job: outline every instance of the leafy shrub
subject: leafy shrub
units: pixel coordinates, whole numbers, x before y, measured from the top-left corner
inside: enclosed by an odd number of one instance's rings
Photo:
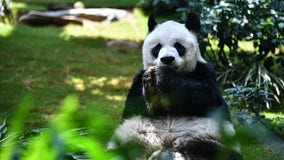
[[[253,126],[260,126],[262,125],[268,128],[276,133],[282,137],[284,137],[284,126],[283,124],[284,118],[279,118],[281,117],[271,119],[267,118],[263,115],[259,114],[263,111],[270,109],[271,103],[275,100],[272,98],[273,94],[267,91],[265,91],[265,88],[257,87],[259,86],[253,87],[247,87],[239,85],[233,88],[229,88],[225,90],[226,95],[225,98],[227,101],[230,107],[234,108],[234,113],[233,117],[238,121],[240,125],[246,125],[250,127]]]
[[[266,89],[257,86],[255,87],[246,87],[238,85],[239,86],[237,86],[233,88],[229,88],[225,90],[226,94],[225,99],[227,100],[228,104],[228,105],[241,111],[247,111],[255,114],[256,117],[260,117],[260,112],[262,111],[270,108],[270,104],[273,99],[271,98],[272,94],[269,92],[264,90]]]
[[[7,130],[6,121],[6,120],[5,118],[0,126],[0,145],[1,143],[3,138]]]
[[[79,103],[77,97],[73,96],[68,96],[63,102],[57,115],[50,122],[47,128],[43,128],[32,131],[33,135],[26,136],[23,132],[23,124],[28,114],[29,109],[33,104],[32,98],[28,95],[18,106],[18,110],[12,120],[7,128],[5,120],[0,127],[0,159],[30,159],[28,160],[49,159],[108,159],[124,157],[130,152],[135,153],[133,148],[128,149],[123,152],[124,155],[118,153],[106,152],[106,147],[103,142],[109,140],[112,133],[112,129],[116,123],[108,123],[110,122],[114,122],[114,120],[99,110],[97,106],[90,107],[87,112],[79,111]],[[131,159],[131,156],[126,158]]]
[[[0,126],[0,159],[26,159],[30,160],[47,159],[98,159],[133,159],[139,155],[146,153],[134,144],[131,144],[112,152],[106,152],[106,143],[109,139],[115,124],[113,124],[114,120],[102,111],[98,110],[98,106],[89,106],[86,113],[79,111],[79,103],[76,96],[68,96],[63,102],[57,115],[52,119],[47,127],[33,130],[28,136],[23,133],[23,124],[28,115],[28,112],[31,106],[33,106],[33,99],[29,96],[24,98],[18,106],[15,116],[19,116],[7,121],[9,124],[4,120]],[[232,144],[236,140],[247,145],[249,137],[258,134],[263,137],[267,135],[267,131],[261,132],[258,130],[249,130],[246,128],[242,128],[243,132],[236,137],[227,137],[224,141],[229,144]],[[254,151],[251,155],[255,155]]]
[[[155,0],[143,0],[144,4],[154,12],[158,13],[163,12],[168,14],[171,13],[176,14],[176,12],[180,12],[180,19],[185,20],[186,16],[188,12],[194,12],[200,15],[202,22],[202,30],[199,34],[200,42],[200,49],[205,57],[215,64],[217,71],[218,80],[224,84],[242,84],[246,86],[251,83],[255,84],[259,87],[263,87],[273,93],[276,100],[283,97],[284,93],[284,83],[283,79],[284,75],[283,69],[284,65],[284,48],[283,50],[284,39],[283,35],[284,31],[284,2],[280,0],[240,0],[236,1],[232,0],[214,0],[207,1],[203,0],[199,1],[195,0],[184,0],[177,4],[175,1]],[[176,11],[171,12],[167,10],[162,10],[161,4],[166,5]]]

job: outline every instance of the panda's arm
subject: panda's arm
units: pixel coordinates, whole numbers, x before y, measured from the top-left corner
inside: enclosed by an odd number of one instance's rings
[[[193,107],[188,109],[202,116],[206,114],[210,111],[214,111],[216,109],[221,109],[220,111],[224,112],[225,119],[230,119],[228,108],[217,86],[216,81],[215,73],[213,68],[210,64],[206,63],[198,62],[195,71],[191,72],[187,74],[180,74],[176,72],[177,71],[170,67],[160,67],[157,72],[158,81],[158,85],[162,92],[177,97],[171,100],[175,107],[175,103],[179,106],[191,106]]]
[[[209,96],[210,95],[208,95],[211,89],[210,87],[216,84],[214,84],[214,80],[215,76],[209,65],[198,62],[195,71],[187,73],[183,73],[181,74],[171,67],[164,66],[157,69],[157,82],[159,87],[162,91],[163,92],[174,92],[172,91],[183,92],[184,90],[188,93],[203,93]]]
[[[202,73],[198,74],[193,73],[187,74],[189,75],[181,74],[177,73],[173,68],[169,67],[160,67],[157,71],[158,78],[157,79],[157,84],[163,94],[164,93],[177,96],[177,98],[179,103],[185,101],[184,99],[187,99],[187,104],[198,103],[202,103],[206,105],[212,104],[211,100],[212,90],[212,84],[210,76],[205,75],[207,74]]]
[[[127,98],[125,104],[125,106],[122,117],[123,119],[131,117],[135,115],[142,115],[147,116],[148,114],[148,112],[146,106],[145,99],[142,93],[143,88],[142,83],[142,78],[145,71],[144,70],[140,70],[136,75],[133,80],[132,85],[128,93]]]

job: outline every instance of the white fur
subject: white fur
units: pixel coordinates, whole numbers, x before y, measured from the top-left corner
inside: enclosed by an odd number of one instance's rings
[[[120,143],[125,144],[131,141],[134,141],[141,144],[147,148],[151,148],[162,149],[164,143],[171,143],[174,148],[181,147],[185,146],[188,142],[195,140],[204,140],[213,142],[221,145],[221,136],[220,123],[211,118],[195,118],[184,117],[178,118],[168,117],[160,119],[155,119],[143,118],[139,116],[135,116],[125,120],[116,130],[114,134],[113,140],[109,143],[108,148],[110,149],[114,149],[118,147],[114,139],[119,141]],[[222,128],[225,128],[225,133],[230,136],[235,136],[235,131],[232,124],[229,122],[224,122]],[[232,149],[238,151],[238,147],[232,146]]]
[[[165,65],[159,59],[163,57],[170,56],[176,57],[174,61],[171,65],[176,68],[177,68],[178,72],[184,72],[193,71],[196,66],[196,62],[198,61],[206,63],[206,62],[201,56],[197,39],[195,33],[189,31],[185,26],[186,25],[173,21],[167,21],[163,23],[158,25],[157,25],[155,29],[147,35],[144,41],[142,49],[143,59],[143,65],[145,70],[150,66],[160,66]],[[175,42],[178,42],[183,45],[186,49],[185,55],[181,57],[178,53],[174,46]],[[157,59],[151,53],[152,48],[154,48],[159,42],[162,46]]]
[[[191,160],[189,159],[184,157],[181,153],[177,152],[171,152],[172,154],[172,158],[171,156],[172,160]],[[157,156],[161,154],[163,151],[164,150],[159,150],[157,151],[156,151],[150,156],[148,160],[157,160]]]
[[[151,144],[151,146],[159,146],[161,145],[161,141],[158,134],[156,132],[156,128],[149,119],[141,118],[140,116],[136,116],[132,118],[125,120],[116,130],[113,139],[108,145],[108,149],[113,149],[117,147],[116,142],[113,140],[118,140],[119,142],[123,144],[127,143],[131,141],[138,141],[144,144],[144,145]]]

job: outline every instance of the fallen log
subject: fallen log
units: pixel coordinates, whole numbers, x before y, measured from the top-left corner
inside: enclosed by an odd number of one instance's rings
[[[70,23],[84,24],[84,22],[91,22],[89,21],[97,22],[106,21],[110,22],[121,19],[127,15],[127,11],[121,9],[103,8],[76,8],[78,9],[73,9],[54,11],[31,11],[28,13],[21,16],[20,15],[19,21],[27,24],[39,26],[42,25],[51,25],[49,24],[58,25],[64,25]]]

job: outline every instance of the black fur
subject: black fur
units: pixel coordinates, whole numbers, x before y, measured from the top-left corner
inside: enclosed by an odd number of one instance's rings
[[[158,57],[159,52],[162,47],[163,46],[159,43],[151,50],[151,54],[156,58]]]
[[[190,31],[192,31],[196,33],[200,31],[201,26],[200,21],[197,15],[193,13],[189,13],[187,17],[187,20],[185,24],[186,28]]]
[[[185,148],[181,148],[179,151],[184,154],[188,157],[193,160],[221,160],[219,159],[228,160],[242,160],[242,158],[240,154],[233,150],[223,146],[223,145],[216,141],[205,141],[201,139],[199,140],[198,139],[190,141],[190,143],[187,143]]]
[[[180,57],[181,55],[181,57],[185,55],[186,49],[183,45],[178,42],[177,41],[174,45],[174,46],[177,50],[179,54]]]
[[[157,23],[155,19],[153,14],[152,13],[149,17],[148,22],[148,31],[150,32],[154,30],[157,25]]]
[[[143,95],[143,87],[142,80],[146,71],[142,70],[134,77],[133,84],[129,92],[127,97],[125,109],[123,114],[123,118],[127,118],[134,115],[155,116],[169,115],[178,116],[193,116],[206,117],[211,115],[209,114],[217,110],[222,111],[226,120],[230,120],[228,108],[220,92],[217,87],[216,82],[215,73],[212,66],[208,63],[197,62],[196,68],[193,72],[189,72],[185,74],[181,74],[176,72],[174,68],[165,66],[163,67],[158,67],[156,71],[156,84],[160,91],[163,98],[165,98],[170,102],[166,109],[162,106],[158,107],[154,107],[152,113],[147,109],[147,103]],[[153,104],[156,105],[163,105],[161,104]]]

